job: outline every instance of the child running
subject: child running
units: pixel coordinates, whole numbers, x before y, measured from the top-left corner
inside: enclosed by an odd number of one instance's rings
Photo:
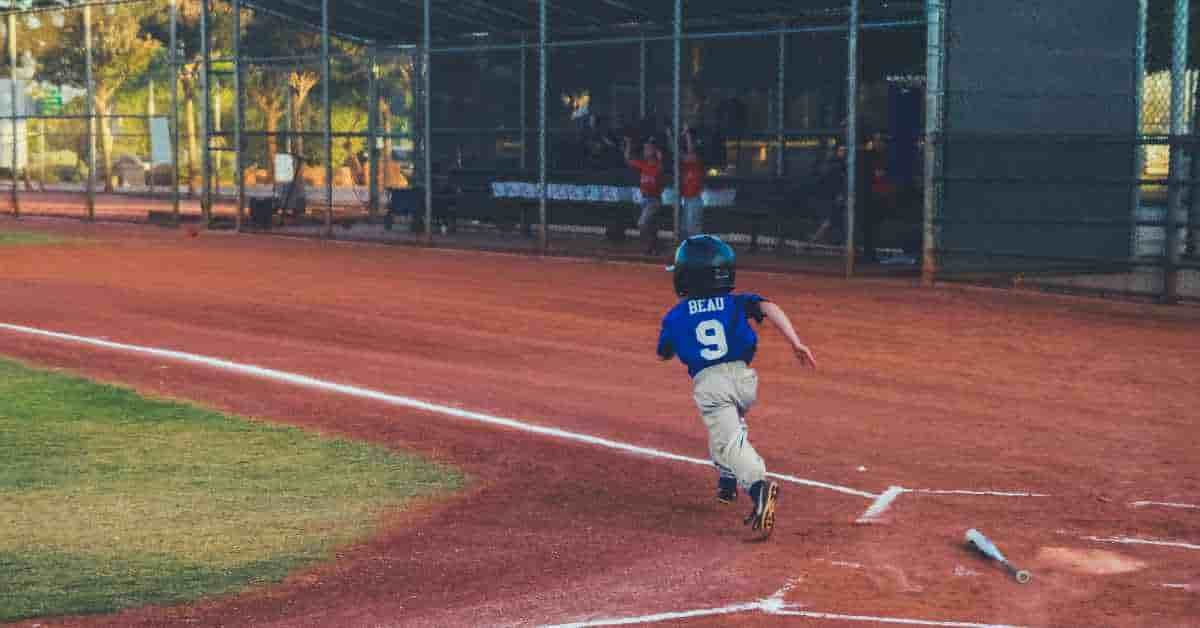
[[[757,294],[735,292],[735,254],[731,247],[718,238],[710,235],[698,235],[685,240],[678,248],[673,267],[675,292],[682,299],[663,318],[657,352],[661,359],[668,360],[676,356],[686,365],[693,380],[693,397],[708,430],[710,454],[720,474],[718,482],[718,500],[726,504],[735,501],[739,487],[747,492],[752,502],[751,512],[744,522],[767,539],[773,530],[779,485],[767,479],[765,463],[748,440],[745,416],[757,398],[758,375],[750,366],[757,350],[757,336],[749,321],[770,320],[791,344],[794,353],[802,366],[817,366],[812,353],[799,339],[789,319],[782,309]]]

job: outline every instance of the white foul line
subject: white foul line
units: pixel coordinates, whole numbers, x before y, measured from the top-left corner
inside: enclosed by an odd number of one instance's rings
[[[95,338],[48,331],[29,327],[0,323],[0,329],[18,333],[195,364],[243,375],[356,397],[453,417],[484,424],[497,425],[520,431],[617,450],[632,454],[712,467],[712,460],[695,458],[570,431],[527,423],[514,419],[490,415],[350,385],[336,383],[298,374],[189,353],[114,342]],[[810,480],[783,474],[769,473],[771,477],[793,483],[875,500],[876,494],[843,486]]]
[[[925,494],[942,495],[996,496],[1001,497],[1049,497],[1052,496],[1048,494],[1018,491],[976,490],[951,490],[929,489],[906,489],[906,492]]]
[[[863,515],[854,522],[860,524],[869,524],[875,522],[891,505],[896,498],[905,493],[913,493],[939,495],[996,496],[1003,497],[1050,497],[1046,494],[1017,491],[971,490],[908,489],[898,486],[891,486],[883,493],[878,496]]]
[[[804,605],[784,602],[784,597],[794,586],[797,581],[793,580],[771,596],[755,602],[732,605],[723,607],[662,613],[633,617],[597,619],[571,623],[546,626],[542,628],[589,628],[605,626],[617,626],[655,623],[699,617],[754,612],[777,616],[795,616],[815,619],[893,624],[955,628],[1018,628],[1010,625],[912,619],[877,616],[853,615],[797,610]]]
[[[766,476],[796,484],[826,489],[846,494],[853,495],[869,499],[873,499],[879,496],[876,494],[847,487],[810,480],[791,475],[772,472],[768,472]],[[691,459],[688,461],[693,461],[700,464],[709,465],[713,463],[708,460]]]
[[[839,614],[807,611],[794,611],[782,610],[770,614],[778,615],[795,616],[818,619],[877,623],[958,628],[1017,628],[1016,626],[1001,624],[990,624],[952,621],[941,621],[856,615]]]
[[[1195,550],[1200,550],[1200,545],[1183,542],[1154,540],[1152,539],[1141,539],[1130,537],[1107,537],[1087,536],[1082,538],[1086,540],[1105,543],[1124,544],[1134,544],[1173,547]]]
[[[601,619],[562,624],[546,625],[541,628],[585,628],[607,626],[633,625],[655,623],[692,618],[720,615],[734,614],[762,610],[761,602],[754,602],[723,607],[676,612],[667,612],[636,617]]]
[[[867,524],[876,521],[880,515],[889,508],[892,502],[900,495],[906,491],[903,487],[897,486],[891,486],[874,501],[865,513],[855,521],[859,524]]]
[[[1135,507],[1155,506],[1171,508],[1200,510],[1200,505],[1187,504],[1183,503],[1148,501],[1136,501],[1131,502],[1131,506]]]

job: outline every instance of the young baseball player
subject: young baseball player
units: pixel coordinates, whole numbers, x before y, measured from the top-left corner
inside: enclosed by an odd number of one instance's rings
[[[735,254],[727,244],[715,236],[699,235],[687,239],[678,248],[673,267],[675,292],[682,299],[663,318],[657,352],[661,359],[668,360],[676,356],[686,365],[693,380],[693,396],[708,430],[710,454],[719,472],[718,499],[726,504],[735,500],[739,486],[751,496],[752,510],[744,522],[767,538],[773,530],[779,490],[778,484],[766,479],[765,463],[748,441],[745,416],[757,398],[758,375],[750,366],[757,350],[757,336],[749,321],[770,320],[789,342],[802,366],[816,366],[812,353],[799,339],[788,317],[778,306],[755,294],[735,292]]]
[[[681,237],[685,238],[702,233],[704,205],[702,197],[705,173],[703,163],[697,150],[695,136],[691,128],[685,125],[682,136],[684,150],[680,160],[680,170],[682,182],[680,186],[682,216],[681,221]]]
[[[632,159],[632,143],[627,139],[624,152],[627,164],[639,172],[639,184],[642,197],[641,204],[641,213],[637,223],[648,255],[658,255],[657,217],[662,208],[661,201],[664,169],[661,152],[652,137],[646,139],[643,150],[644,159],[640,160]]]

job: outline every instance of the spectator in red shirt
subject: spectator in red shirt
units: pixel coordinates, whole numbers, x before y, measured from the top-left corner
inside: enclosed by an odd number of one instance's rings
[[[686,124],[682,135],[684,151],[680,163],[680,175],[683,182],[680,186],[681,202],[681,240],[703,233],[703,213],[704,207],[702,196],[705,175],[703,163],[697,150],[694,134]]]
[[[661,201],[663,166],[659,149],[651,139],[644,143],[644,158],[640,160],[632,159],[632,144],[627,140],[625,148],[625,157],[628,165],[640,173],[641,212],[638,222],[638,227],[648,255],[655,255],[659,252],[657,232],[657,217],[661,209]]]

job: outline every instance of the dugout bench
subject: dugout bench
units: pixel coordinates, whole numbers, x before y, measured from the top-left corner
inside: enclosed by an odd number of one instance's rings
[[[471,220],[493,225],[502,232],[518,230],[525,236],[531,236],[539,218],[540,204],[537,198],[495,198],[491,184],[498,182],[535,181],[538,174],[536,170],[457,168],[445,174],[431,177],[435,183],[434,206],[435,220],[447,226],[447,230],[457,229],[459,221]],[[625,229],[633,225],[637,210],[632,204],[575,200],[547,199],[547,212],[554,223],[604,226],[608,238],[617,242],[624,238]],[[618,171],[603,171],[585,172],[559,171],[554,173],[555,182],[567,182],[581,184],[636,185],[636,176],[624,169]],[[424,216],[424,193],[407,192],[423,188],[409,188],[396,195],[394,189],[389,215],[410,215],[417,207]]]
[[[725,233],[749,233],[750,251],[757,252],[763,235],[804,238],[804,229],[815,228],[813,205],[816,183],[806,178],[773,177],[767,178],[735,177],[712,177],[706,182],[712,188],[736,188],[738,201],[731,207],[709,207],[705,213],[706,231]],[[530,237],[539,217],[539,200],[535,198],[495,198],[491,185],[496,182],[528,182],[537,180],[537,170],[477,168],[458,168],[431,176],[435,186],[433,197],[435,222],[452,231],[468,220],[493,225],[502,232],[518,231]],[[624,241],[626,229],[635,227],[639,208],[631,203],[552,199],[547,199],[548,220],[553,223],[604,227],[607,239],[614,242]],[[422,231],[425,213],[424,187],[414,187],[390,190],[389,212],[385,216],[385,225],[390,228],[395,216],[410,216],[414,231]],[[637,173],[627,168],[593,171],[555,171],[552,182],[582,185],[609,185],[637,187]],[[674,208],[667,204],[659,218],[659,225],[670,225]]]
[[[815,183],[807,178],[774,177],[764,178],[738,177],[711,177],[706,183],[712,187],[737,189],[737,200],[732,207],[706,209],[705,226],[707,231],[723,233],[748,233],[750,239],[749,252],[759,251],[761,237],[769,234],[777,238],[776,250],[781,253],[784,248],[777,243],[787,237],[801,237],[804,228],[815,224],[812,210],[815,192]]]

